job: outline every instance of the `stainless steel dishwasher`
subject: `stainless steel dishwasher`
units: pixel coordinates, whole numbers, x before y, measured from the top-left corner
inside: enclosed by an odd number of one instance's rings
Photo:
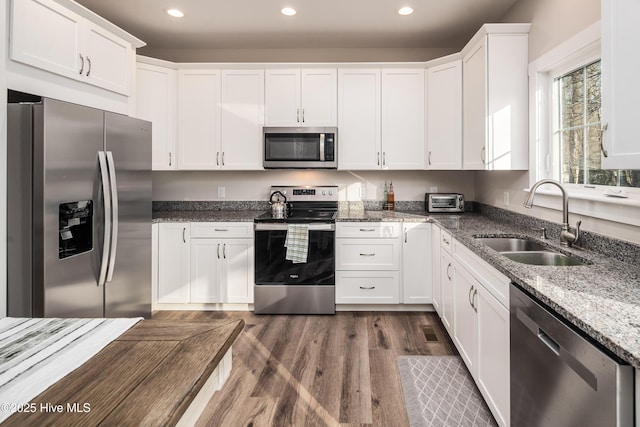
[[[544,307],[513,283],[510,288],[511,382],[511,425],[515,427],[546,426],[559,427],[568,426],[633,426],[634,410],[633,405],[634,383],[632,367],[599,349],[588,339],[568,325],[566,321]]]

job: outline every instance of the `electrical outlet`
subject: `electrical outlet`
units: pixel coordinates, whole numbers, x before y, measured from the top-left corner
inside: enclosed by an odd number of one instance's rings
[[[504,193],[503,200],[504,206],[509,206],[509,192],[505,191]]]
[[[430,193],[436,193],[438,192],[438,188],[437,186],[433,186],[431,187],[430,188]]]
[[[225,187],[219,187],[217,188],[218,198],[225,198]]]

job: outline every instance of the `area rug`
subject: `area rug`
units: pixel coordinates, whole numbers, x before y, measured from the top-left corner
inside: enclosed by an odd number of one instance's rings
[[[411,427],[424,426],[440,427],[445,426],[497,426],[495,421],[467,369],[459,356],[399,356],[398,364],[408,418]]]

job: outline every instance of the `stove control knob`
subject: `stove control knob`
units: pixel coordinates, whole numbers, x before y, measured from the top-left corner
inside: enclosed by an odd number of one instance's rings
[[[333,195],[333,191],[331,190],[330,189],[328,194],[331,195],[329,196]]]
[[[322,194],[323,196],[327,194],[325,192],[323,189]]]

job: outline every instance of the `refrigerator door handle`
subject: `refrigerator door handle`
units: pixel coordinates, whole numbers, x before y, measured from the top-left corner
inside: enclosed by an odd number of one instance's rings
[[[109,263],[108,268],[107,282],[111,282],[113,278],[117,249],[119,225],[118,221],[119,213],[118,196],[116,178],[115,164],[112,152],[110,151],[106,151],[106,155],[109,174],[109,181],[111,196],[111,210],[112,214],[111,219],[112,224],[111,227],[111,235]]]
[[[98,156],[101,179],[104,202],[104,237],[102,254],[102,258],[100,266],[100,271],[97,286],[103,286],[106,281],[108,261],[109,259],[109,248],[111,237],[111,227],[112,223],[111,218],[111,193],[109,187],[109,179],[106,155],[104,151],[99,151]]]

